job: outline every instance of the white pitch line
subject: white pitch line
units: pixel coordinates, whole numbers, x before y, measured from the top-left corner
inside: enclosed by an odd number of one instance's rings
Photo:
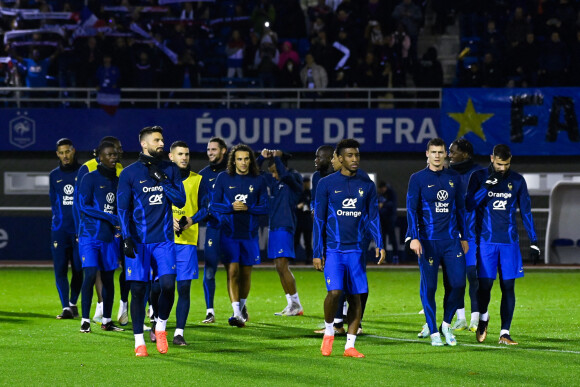
[[[526,348],[518,345],[516,350],[536,351],[545,352],[567,353],[576,354],[580,354],[580,351],[564,350],[547,349],[531,348]],[[374,335],[364,335],[367,337],[396,341],[409,342],[420,343],[429,342],[425,338],[424,340],[412,339],[399,338],[382,336]],[[479,344],[466,344],[458,343],[457,346],[462,346],[480,348],[490,349],[505,350],[509,347],[515,347],[513,346],[494,346]]]

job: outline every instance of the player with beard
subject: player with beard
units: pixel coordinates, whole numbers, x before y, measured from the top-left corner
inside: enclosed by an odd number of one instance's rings
[[[348,319],[349,324],[344,356],[349,357],[365,357],[354,348],[357,333],[361,319],[361,306],[360,295],[369,292],[365,266],[362,258],[364,235],[369,232],[377,244],[376,257],[380,256],[379,263],[383,262],[386,254],[384,250],[378,210],[378,202],[375,184],[357,171],[360,160],[359,143],[352,139],[344,139],[337,144],[336,154],[341,165],[341,170],[320,180],[315,199],[313,240],[314,244],[314,257],[313,262],[315,269],[324,272],[328,292],[324,303],[325,325],[325,333],[321,348],[323,356],[331,356],[334,337],[334,318],[341,294],[346,291],[349,304]]]
[[[320,179],[334,172],[332,164],[332,160],[334,149],[331,145],[322,145],[317,149],[314,162],[316,170],[312,176],[311,185],[311,191],[312,199],[311,208],[314,209],[314,204],[316,193],[317,186]]]
[[[260,175],[252,149],[248,145],[238,144],[231,149],[228,160],[227,170],[221,173],[216,180],[214,190],[209,208],[211,212],[216,212],[223,216],[221,239],[221,247],[223,254],[223,262],[227,272],[228,290],[233,310],[233,314],[228,321],[231,326],[244,327],[248,317],[246,302],[251,286],[251,274],[253,265],[261,263],[260,256],[258,233],[259,221],[259,215],[267,215],[269,209],[267,187],[264,177]]]
[[[518,207],[530,241],[530,258],[534,263],[539,258],[540,250],[537,245],[537,239],[531,211],[531,201],[525,180],[522,175],[510,169],[512,156],[510,149],[506,144],[495,145],[491,157],[491,164],[488,168],[474,172],[470,179],[466,198],[467,210],[476,210],[476,221],[477,239],[479,248],[478,271],[479,281],[478,302],[480,315],[476,335],[477,342],[482,342],[486,339],[489,320],[488,306],[490,301],[492,287],[498,271],[502,295],[500,309],[501,325],[499,344],[518,345],[510,336],[510,329],[515,307],[515,280],[524,276],[516,216]]]
[[[207,215],[206,222],[206,233],[204,245],[204,271],[203,284],[206,307],[206,318],[201,322],[206,323],[215,323],[214,299],[216,286],[215,281],[215,276],[221,255],[220,246],[220,218],[218,213],[213,213]],[[203,178],[202,183],[205,187],[207,197],[202,199],[204,206],[211,200],[211,195],[214,190],[215,180],[220,173],[226,170],[228,157],[227,156],[227,146],[224,140],[218,137],[214,137],[209,140],[207,147],[207,156],[209,161],[209,165],[202,169],[199,173]]]
[[[84,279],[82,287],[82,318],[80,332],[85,333],[91,333],[90,320],[90,311],[93,294],[93,290],[98,270],[101,274],[103,303],[103,313],[101,329],[107,331],[124,331],[113,324],[111,317],[114,295],[114,273],[117,267],[120,256],[120,228],[117,214],[116,197],[118,182],[116,167],[118,156],[115,145],[111,142],[103,141],[99,146],[96,153],[99,158],[99,163],[96,170],[84,175],[79,185],[77,200],[80,214],[79,225],[79,252],[81,256],[84,273]]]
[[[51,171],[49,175],[49,191],[52,213],[51,238],[52,243],[51,247],[57,288],[61,302],[62,312],[56,319],[71,319],[78,316],[78,309],[76,305],[80,294],[83,280],[82,267],[78,251],[78,244],[76,238],[76,231],[73,219],[73,209],[75,182],[80,166],[76,158],[75,149],[71,140],[67,138],[62,138],[56,142],[56,154],[59,159],[59,167]],[[67,273],[69,261],[71,262],[72,274],[69,293],[69,285]]]
[[[127,280],[131,282],[131,315],[135,340],[135,356],[148,356],[143,334],[143,326],[145,315],[144,305],[151,267],[159,278],[161,290],[158,302],[159,312],[159,319],[156,324],[155,330],[157,350],[161,353],[166,353],[168,349],[166,333],[166,324],[174,302],[176,271],[176,258],[174,237],[172,204],[181,209],[186,201],[184,188],[178,167],[173,163],[162,160],[164,141],[161,126],[144,127],[140,132],[139,139],[142,150],[137,161],[124,169],[119,178],[119,185],[117,195],[118,211],[122,230]]]

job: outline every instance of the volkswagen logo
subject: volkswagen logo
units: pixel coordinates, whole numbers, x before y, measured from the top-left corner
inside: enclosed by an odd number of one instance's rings
[[[448,199],[448,192],[444,190],[439,190],[437,194],[437,199],[440,201],[444,201]]]

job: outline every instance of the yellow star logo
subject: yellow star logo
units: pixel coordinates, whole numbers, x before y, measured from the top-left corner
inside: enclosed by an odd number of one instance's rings
[[[459,130],[456,139],[465,136],[468,132],[472,132],[485,141],[486,141],[484,132],[483,134],[482,124],[495,115],[492,113],[487,114],[483,113],[477,113],[474,108],[473,103],[471,98],[469,98],[464,113],[448,113],[449,116],[460,124]]]

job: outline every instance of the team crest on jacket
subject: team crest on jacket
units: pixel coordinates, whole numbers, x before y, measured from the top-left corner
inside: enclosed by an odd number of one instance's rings
[[[249,188],[249,192],[252,193],[254,189],[252,184],[251,186],[250,184]]]
[[[326,281],[328,282],[326,283],[330,285],[331,281],[330,277],[327,277]]]
[[[454,187],[454,184],[452,180],[449,180],[449,183],[450,187]]]
[[[57,248],[58,244],[57,240],[56,242],[55,240],[53,243],[54,248]]]
[[[431,256],[428,260],[430,266],[433,266],[433,259]]]
[[[214,240],[210,239],[208,241],[208,246],[212,247],[211,246],[213,245],[213,241]]]
[[[128,276],[131,276],[132,272],[132,270],[130,266],[128,267],[127,268],[127,272]]]
[[[361,189],[360,187],[358,191],[361,198],[362,196],[363,198],[364,192],[362,188]]]
[[[508,185],[507,184],[509,190],[511,191],[513,188],[513,186],[511,182],[509,182]]]

